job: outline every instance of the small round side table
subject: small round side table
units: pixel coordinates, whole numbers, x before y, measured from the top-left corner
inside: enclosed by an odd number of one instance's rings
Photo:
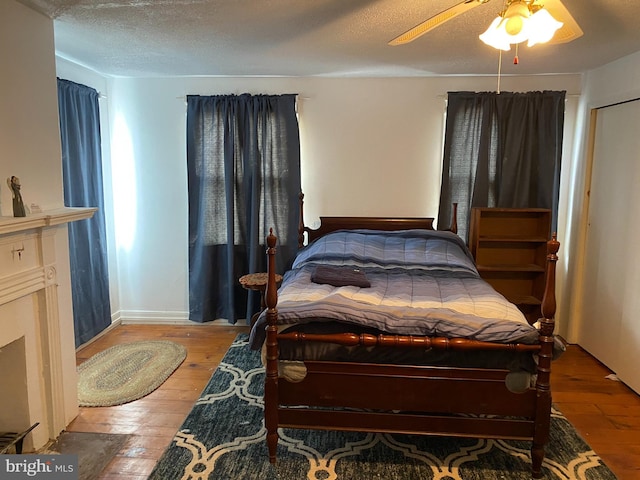
[[[261,306],[259,311],[252,316],[250,326],[252,327],[262,311],[266,308],[264,294],[266,289],[268,278],[268,274],[265,272],[260,272],[243,275],[239,280],[240,284],[247,290],[259,291],[260,293]],[[275,274],[276,286],[279,286],[282,281],[283,276],[279,274]]]

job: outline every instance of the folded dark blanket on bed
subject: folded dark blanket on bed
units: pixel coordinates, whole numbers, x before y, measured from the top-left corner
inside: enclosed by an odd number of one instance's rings
[[[345,266],[339,266],[319,265],[314,270],[311,276],[312,283],[327,284],[338,287],[343,286],[354,286],[366,288],[371,286],[371,285],[364,271],[353,267]]]

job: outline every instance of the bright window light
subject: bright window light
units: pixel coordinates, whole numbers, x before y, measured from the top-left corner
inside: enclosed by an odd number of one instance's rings
[[[114,216],[114,223],[116,243],[117,248],[128,251],[132,248],[136,233],[137,217],[137,200],[135,158],[131,135],[125,119],[121,114],[116,114],[113,127],[111,151]]]

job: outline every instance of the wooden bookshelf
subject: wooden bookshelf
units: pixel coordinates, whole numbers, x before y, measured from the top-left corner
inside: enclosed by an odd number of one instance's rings
[[[546,243],[550,237],[551,210],[545,209],[472,208],[469,236],[469,245],[481,277],[490,284],[523,312],[530,323],[534,323],[540,317],[540,306],[544,290],[546,255]]]

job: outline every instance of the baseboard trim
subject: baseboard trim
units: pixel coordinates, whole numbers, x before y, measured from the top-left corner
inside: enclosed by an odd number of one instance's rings
[[[188,312],[145,311],[119,311],[118,316],[123,324],[138,324],[161,325],[187,325],[191,326],[206,325],[211,325],[236,326],[244,325],[244,319],[240,319],[235,325],[226,319],[218,319],[207,322],[197,322],[188,319]]]
[[[76,352],[89,345],[108,333],[122,323],[120,319],[112,320],[112,322],[109,326],[92,338],[86,342],[82,344],[76,348]]]

